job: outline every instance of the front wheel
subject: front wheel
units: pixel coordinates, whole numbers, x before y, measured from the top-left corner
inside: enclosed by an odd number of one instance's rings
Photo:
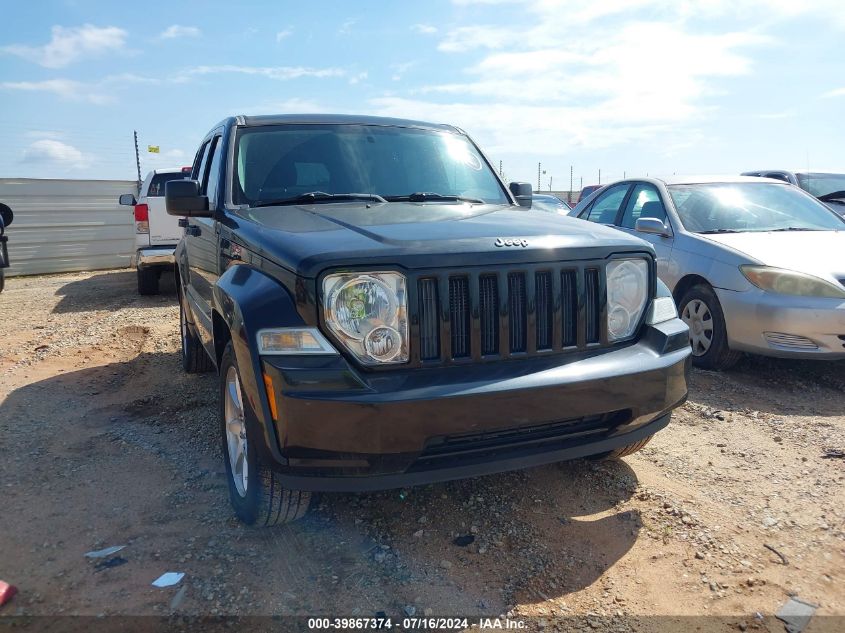
[[[231,341],[225,348],[219,368],[220,384],[220,410],[222,445],[225,462],[230,501],[237,517],[246,524],[269,526],[291,522],[304,516],[310,505],[311,493],[286,489],[281,483],[276,473],[261,464],[256,449],[255,440],[246,421],[252,419],[249,404],[243,397],[239,372]]]
[[[679,305],[680,318],[689,326],[692,351],[692,362],[695,366],[712,370],[723,370],[732,367],[741,357],[741,353],[731,350],[728,343],[725,320],[718,298],[708,285],[696,285],[689,289],[682,298]]]
[[[604,453],[590,457],[589,459],[595,461],[603,461],[616,460],[630,455],[639,451],[647,445],[655,435],[650,435],[638,441],[606,453]]]

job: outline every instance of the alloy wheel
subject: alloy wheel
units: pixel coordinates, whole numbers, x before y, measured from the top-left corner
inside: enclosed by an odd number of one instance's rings
[[[247,443],[241,387],[235,366],[229,366],[226,376],[226,385],[224,397],[224,405],[225,427],[228,457],[231,469],[231,474],[236,490],[241,497],[246,497],[248,477]]]
[[[713,318],[710,310],[704,302],[698,299],[693,299],[687,303],[682,312],[681,319],[688,325],[690,332],[690,339],[692,350],[694,356],[702,356],[708,352],[713,342],[713,333],[714,327]]]

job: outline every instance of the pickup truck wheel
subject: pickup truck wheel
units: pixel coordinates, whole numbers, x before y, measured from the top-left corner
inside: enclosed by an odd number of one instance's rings
[[[184,294],[180,285],[178,292],[180,311],[180,327],[181,349],[182,366],[186,373],[201,373],[210,371],[214,369],[214,365],[199,340],[192,326],[188,321]]]
[[[711,370],[723,370],[732,367],[741,357],[741,353],[729,349],[724,316],[718,298],[708,285],[698,284],[689,289],[680,301],[679,309],[680,317],[690,327],[690,340],[692,348],[692,362],[695,366]]]
[[[224,350],[220,365],[220,391],[222,439],[230,501],[237,517],[246,524],[269,526],[291,522],[304,516],[310,504],[311,493],[287,489],[283,487],[276,474],[260,463],[247,419],[253,419],[249,403],[243,398],[238,368],[231,343]]]
[[[138,293],[141,295],[152,295],[159,294],[159,279],[160,271],[153,267],[149,268],[137,268],[137,281]]]

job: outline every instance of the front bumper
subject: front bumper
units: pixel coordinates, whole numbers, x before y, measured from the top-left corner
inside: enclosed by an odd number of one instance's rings
[[[175,263],[175,244],[174,246],[152,247],[139,249],[133,256],[133,266],[140,268],[156,266],[173,266]]]
[[[278,412],[274,427],[280,450],[267,452],[283,456],[270,464],[292,489],[319,491],[378,490],[468,477],[602,453],[636,442],[666,426],[671,411],[686,399],[690,352],[686,325],[676,319],[647,329],[639,342],[622,348],[595,352],[401,372],[360,372],[341,357],[263,357],[262,370],[271,381]]]
[[[725,318],[730,348],[736,350],[777,357],[826,359],[831,360],[845,359],[845,301],[840,299],[809,297],[794,297],[775,294],[756,289],[742,292],[717,289],[716,293],[720,301]]]

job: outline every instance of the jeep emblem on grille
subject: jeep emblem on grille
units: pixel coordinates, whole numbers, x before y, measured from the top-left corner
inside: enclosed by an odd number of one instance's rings
[[[526,239],[510,238],[509,239],[497,238],[495,245],[497,247],[503,247],[518,246],[527,247],[529,242]]]

